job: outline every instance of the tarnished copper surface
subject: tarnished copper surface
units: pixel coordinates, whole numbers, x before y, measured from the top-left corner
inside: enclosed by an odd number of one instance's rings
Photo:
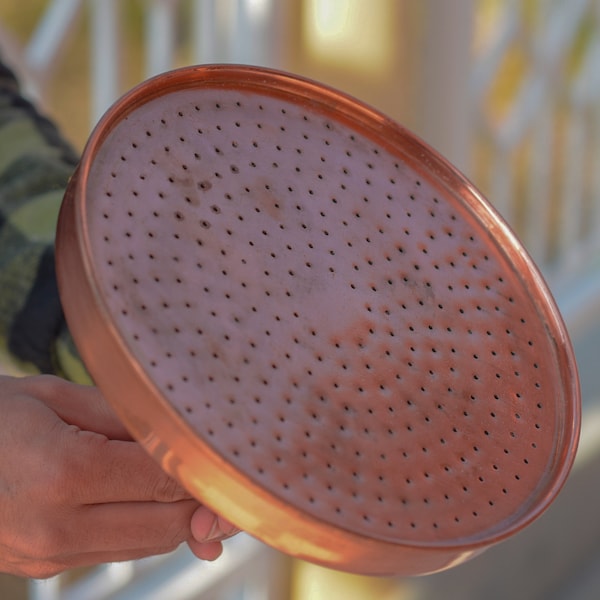
[[[378,113],[337,92],[285,74],[253,68],[217,66],[182,69],[151,80],[126,95],[107,114],[93,134],[64,200],[57,238],[58,271],[65,313],[87,367],[126,425],[164,467],[202,501],[250,533],[285,552],[340,569],[371,574],[417,574],[447,568],[512,534],[538,516],[557,494],[571,467],[579,431],[579,389],[573,352],[558,310],[532,261],[495,211],[455,169],[410,133]]]

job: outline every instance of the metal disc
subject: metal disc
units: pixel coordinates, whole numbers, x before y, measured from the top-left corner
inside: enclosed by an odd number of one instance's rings
[[[338,568],[369,573],[420,573],[447,567],[518,530],[544,510],[563,483],[573,460],[579,427],[579,394],[575,361],[561,317],[540,275],[511,231],[480,194],[450,165],[410,133],[352,98],[305,80],[261,69],[225,66],[184,69],[156,78],[133,91],[112,108],[93,134],[65,199],[58,236],[58,268],[66,314],[79,348],[92,375],[131,430],[158,460],[202,501],[254,535],[283,551]]]

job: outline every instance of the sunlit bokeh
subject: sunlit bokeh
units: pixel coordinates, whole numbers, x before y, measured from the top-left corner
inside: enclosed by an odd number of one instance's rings
[[[302,31],[306,49],[315,59],[355,70],[370,71],[381,71],[387,69],[392,58],[393,42],[393,32],[392,3],[388,0],[375,0],[367,2],[363,0],[307,0],[304,4],[303,12]]]

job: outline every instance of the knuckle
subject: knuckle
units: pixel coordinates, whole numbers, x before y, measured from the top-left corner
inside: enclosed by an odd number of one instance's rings
[[[38,523],[35,531],[35,535],[28,535],[15,544],[14,548],[25,560],[28,569],[43,569],[48,570],[53,569],[52,564],[53,558],[62,554],[66,546],[65,534],[60,527],[55,526],[48,522]]]
[[[177,481],[163,474],[161,474],[152,485],[151,496],[155,501],[162,502],[171,502],[179,500],[183,497],[184,493]]]
[[[165,531],[162,546],[176,548],[182,543],[192,539],[190,524],[189,510],[182,510],[181,513],[180,518],[173,518]]]
[[[48,374],[33,375],[29,380],[29,383],[37,390],[41,390],[45,396],[51,397],[58,396],[60,397],[64,392],[68,385],[68,383],[63,379],[54,375]]]
[[[50,524],[41,528],[37,535],[39,536],[36,545],[36,557],[42,559],[49,559],[53,557],[61,555],[64,550],[67,546],[64,533],[61,528]]]
[[[49,501],[61,506],[74,506],[82,502],[89,493],[89,489],[97,462],[101,456],[104,439],[96,439],[97,436],[90,436],[78,431],[75,427],[69,426],[70,430],[66,435],[75,435],[77,438],[70,439],[55,452],[53,459],[44,472],[39,485],[43,485]]]
[[[170,527],[169,530],[165,533],[164,540],[164,547],[171,548],[176,548],[182,543],[186,541],[190,538],[190,533],[188,528],[182,525]]]
[[[166,513],[163,522],[163,527],[160,538],[160,545],[164,548],[176,548],[182,543],[192,538],[191,525],[191,515],[198,504],[194,501],[183,501],[170,504],[166,509]]]
[[[57,460],[53,466],[43,476],[38,486],[43,486],[43,490],[48,501],[53,504],[60,505],[74,501],[73,476],[73,466],[67,456],[60,459],[62,460]]]

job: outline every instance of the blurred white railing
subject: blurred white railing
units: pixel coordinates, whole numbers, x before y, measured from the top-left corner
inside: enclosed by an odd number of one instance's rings
[[[411,119],[424,124],[423,136],[465,170],[515,228],[536,261],[551,278],[572,270],[600,249],[600,170],[596,166],[600,147],[600,0],[478,0],[454,0],[448,12],[432,0],[422,0],[423,12],[432,25],[426,27],[428,51],[423,53],[421,70],[429,72],[422,100],[415,104],[424,116]],[[290,2],[270,0],[144,0],[144,78],[178,65],[178,24],[183,12],[186,16],[184,63],[235,62],[285,67],[278,51],[287,25],[282,18]],[[120,88],[125,61],[122,54],[123,6],[132,0],[52,0],[24,52],[25,63],[39,82],[51,77],[69,30],[79,26],[85,13],[90,23],[90,48],[91,120],[92,124],[124,90]],[[472,37],[474,51],[469,53],[464,40]],[[435,120],[435,115],[442,115],[446,125]],[[410,22],[398,25],[410,29]]]
[[[437,0],[420,0],[421,13],[430,21],[427,49],[417,60],[423,60],[423,72],[430,68],[424,100],[415,104],[428,114],[412,121],[422,122],[439,113],[447,123],[460,123],[460,135],[449,135],[442,125],[418,132],[460,166],[511,223],[560,296],[567,322],[575,323],[588,307],[600,305],[600,277],[595,267],[600,265],[600,18],[600,0],[454,0],[446,17]],[[178,65],[178,19],[184,10],[189,20],[185,62],[237,62],[283,67],[278,50],[283,28],[282,14],[290,3],[282,0],[144,0],[145,77]],[[29,71],[43,84],[57,63],[67,32],[79,26],[85,17],[90,21],[92,123],[120,93],[121,43],[126,33],[121,17],[126,0],[52,0],[27,45],[23,57]],[[182,592],[171,589],[164,599],[276,599],[257,587],[272,578],[276,554],[242,537],[229,545],[227,557],[214,572],[193,563],[199,574]],[[31,594],[37,600],[158,598],[138,594],[154,572],[179,574],[188,573],[190,555],[180,553],[156,560],[149,571],[147,562],[106,567],[68,587],[59,579],[32,586]],[[202,587],[206,572],[230,587],[216,595]],[[440,67],[440,57],[453,68],[450,76]],[[465,52],[465,36],[472,38],[472,52]],[[584,285],[574,286],[575,275],[583,275]],[[411,28],[414,24],[403,22],[398,27]]]
[[[576,268],[600,248],[600,109],[600,2],[596,0],[548,0],[536,3],[511,0],[495,5],[494,29],[478,50],[472,70],[471,93],[468,103],[475,151],[482,152],[472,168],[478,184],[485,186],[487,194],[500,211],[517,230],[534,258],[552,274]],[[512,68],[510,75],[517,85],[506,84],[504,91],[497,90],[499,80]]]
[[[230,62],[274,65],[278,59],[273,44],[277,38],[274,18],[277,13],[275,0],[144,0],[144,14],[145,78],[172,68],[176,65],[177,28],[178,19],[183,8],[191,16],[187,23],[189,43],[188,59],[190,63]],[[124,64],[122,53],[122,36],[126,34],[122,21],[124,1],[120,0],[49,0],[47,9],[30,39],[24,53],[25,64],[33,75],[42,82],[53,72],[69,30],[80,23],[85,8],[90,25],[92,107],[91,118],[94,123],[122,92],[120,88],[121,74]]]

